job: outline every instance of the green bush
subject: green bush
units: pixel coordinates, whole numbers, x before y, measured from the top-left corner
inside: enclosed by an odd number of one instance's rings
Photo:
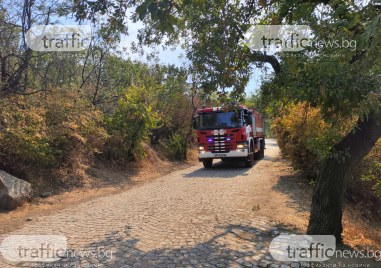
[[[185,136],[178,133],[173,133],[169,138],[162,141],[161,143],[164,149],[164,151],[166,155],[169,159],[176,160],[184,160],[186,159],[187,149],[187,142]]]
[[[0,101],[0,158],[3,168],[21,174],[33,169],[50,168],[54,166],[68,166],[90,158],[95,153],[100,151],[106,137],[106,131],[102,128],[103,114],[88,103],[72,92],[61,92],[59,93],[52,93],[48,96],[40,95],[35,95],[28,97],[21,96],[5,98]]]
[[[301,172],[304,177],[313,181],[317,178],[321,165],[324,160],[331,152],[332,146],[351,130],[356,122],[355,118],[337,118],[335,123],[329,123],[324,120],[318,108],[313,108],[303,103],[299,103],[290,105],[284,109],[281,115],[274,119],[271,127],[281,149],[283,156],[290,161],[293,168]],[[381,218],[381,141],[379,140],[373,149],[358,167],[354,167],[354,171],[348,183],[347,194],[347,198],[358,204],[362,204],[364,209],[370,211],[377,216]]]
[[[347,197],[357,204],[361,205],[361,206],[364,211],[370,211],[374,215],[380,219],[381,219],[381,138],[375,146],[371,151],[363,160],[358,167],[355,167],[351,178],[348,184],[348,190]]]
[[[325,122],[319,109],[311,107],[305,103],[298,103],[296,104],[291,104],[283,110],[282,114],[273,120],[271,128],[277,140],[284,157],[289,160],[294,168],[299,171],[307,178],[312,181],[316,179],[322,163],[324,159],[328,156],[334,144],[353,127],[353,120],[347,119],[342,119],[338,118],[336,124]]]
[[[76,159],[80,161],[83,159],[91,159],[94,153],[99,153],[102,149],[107,135],[106,131],[103,127],[103,113],[97,109],[90,103],[73,92],[61,92],[48,96],[45,103],[46,111],[46,121],[48,129],[47,131],[56,154],[56,160],[61,163],[69,163]]]
[[[360,175],[362,182],[369,182],[371,186],[373,193],[381,199],[381,138],[372,150],[365,158],[360,165],[355,173],[355,177],[356,175]]]
[[[106,125],[109,135],[104,152],[105,157],[115,160],[137,160],[141,158],[145,155],[142,145],[142,143],[148,139],[150,130],[156,127],[157,123],[157,114],[151,108],[145,97],[147,92],[145,87],[139,87],[133,86],[128,88],[124,96],[119,101],[116,109],[111,116],[106,119]]]
[[[37,107],[27,104],[24,97],[11,97],[13,98],[2,99],[0,103],[0,157],[3,168],[10,169],[19,169],[23,170],[30,165],[49,165],[55,163],[55,151],[51,144],[51,138],[47,132],[47,126],[45,120],[46,109],[42,107]]]

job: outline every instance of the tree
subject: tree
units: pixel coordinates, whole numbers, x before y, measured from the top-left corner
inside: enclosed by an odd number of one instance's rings
[[[369,151],[380,136],[380,32],[381,18],[378,6],[371,4],[363,5],[354,1],[330,0],[312,1],[303,0],[287,1],[273,1],[267,5],[262,1],[199,1],[184,1],[180,2],[169,0],[158,1],[146,0],[130,2],[130,7],[136,7],[136,18],[144,21],[147,26],[146,31],[142,32],[141,40],[147,42],[157,42],[168,36],[170,41],[186,40],[187,55],[198,70],[205,90],[210,91],[223,90],[230,87],[241,93],[249,78],[252,63],[262,67],[264,62],[272,66],[275,75],[269,79],[271,85],[264,88],[264,97],[277,101],[290,100],[306,100],[312,105],[322,106],[326,116],[333,119],[335,114],[358,115],[357,129],[350,133],[332,149],[332,156],[326,160],[315,187],[308,234],[333,234],[340,243],[342,230],[341,217],[342,205],[346,179],[351,174],[351,166],[357,164]],[[333,59],[332,54],[335,50],[329,47],[321,48],[317,47],[306,50],[297,59],[287,59],[285,54],[270,55],[251,51],[244,47],[239,46],[239,40],[250,25],[250,18],[255,18],[258,24],[309,24],[318,38],[344,38],[356,40],[359,46],[354,51],[346,51],[342,59]],[[78,13],[78,18],[88,18],[84,14],[94,14],[105,9],[100,5],[96,5],[84,0]],[[123,26],[123,20],[115,15],[115,25]],[[106,0],[104,6],[115,2]]]
[[[327,37],[343,40],[356,40],[357,49],[343,51],[330,47],[312,49],[293,58],[282,58],[282,65],[283,71],[262,88],[262,92],[269,103],[281,102],[289,102],[294,100],[307,101],[312,105],[321,107],[326,120],[334,122],[338,116],[350,117],[357,116],[358,120],[354,129],[349,133],[331,149],[331,155],[325,160],[318,176],[313,195],[308,234],[333,234],[340,243],[342,239],[342,207],[347,181],[352,171],[369,152],[381,136],[380,93],[380,39],[381,17],[379,11],[372,5],[361,7],[342,3],[333,9],[329,6],[321,6],[322,10],[312,26],[318,39]],[[330,19],[321,19],[320,16]]]

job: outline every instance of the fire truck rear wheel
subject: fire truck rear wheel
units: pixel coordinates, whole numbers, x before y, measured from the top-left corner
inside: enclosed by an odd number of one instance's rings
[[[206,168],[211,168],[213,164],[213,159],[205,159],[201,162],[203,162],[203,166]]]

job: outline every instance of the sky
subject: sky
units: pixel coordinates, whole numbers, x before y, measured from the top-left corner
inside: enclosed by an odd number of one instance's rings
[[[130,19],[127,21],[128,25],[128,35],[123,35],[120,42],[119,46],[120,50],[125,52],[125,58],[130,58],[130,59],[144,62],[149,63],[145,56],[143,57],[139,54],[132,52],[129,48],[132,42],[138,43],[137,34],[138,36],[138,30],[143,28],[144,26],[141,21],[134,22]],[[179,46],[175,47],[172,49],[163,49],[162,46],[157,46],[155,49],[160,63],[165,64],[172,64],[179,67],[183,67],[189,65],[190,61],[186,58],[184,50]],[[258,90],[261,84],[261,77],[266,74],[261,69],[255,68],[255,69],[246,87],[245,91],[247,96],[249,96],[253,93]],[[74,25],[78,23],[73,19],[65,18],[62,22],[62,18],[57,18],[60,23],[64,25]],[[144,51],[149,53],[154,51],[154,49],[148,47],[144,47]],[[132,10],[126,17],[131,18]],[[132,53],[128,53],[129,50]]]
[[[157,46],[155,50],[158,56],[159,62],[163,64],[172,64],[180,67],[189,65],[189,61],[185,55],[185,51],[179,46],[175,47],[171,49],[168,48],[164,50],[161,46]],[[123,36],[120,45],[119,43],[120,48],[127,47],[126,53],[128,53],[130,45],[133,42],[137,43],[137,35],[139,29],[143,28],[143,23],[139,21],[137,23],[128,23],[128,36]],[[249,96],[257,90],[258,90],[261,84],[261,79],[262,73],[261,69],[256,68],[252,75],[246,87],[245,91],[247,96]],[[136,60],[143,61],[148,63],[148,60],[140,55],[132,53],[125,56],[131,58],[132,60]],[[145,52],[150,52],[154,51],[153,49],[148,47],[144,47]]]

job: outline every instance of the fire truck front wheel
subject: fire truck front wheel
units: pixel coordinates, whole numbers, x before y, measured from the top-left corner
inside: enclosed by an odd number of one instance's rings
[[[260,158],[263,159],[264,157],[264,155],[265,145],[263,141],[260,143]]]
[[[257,151],[254,155],[255,160],[260,160],[264,158],[264,145],[263,141],[260,141],[259,146],[259,148],[258,153]]]
[[[250,149],[248,157],[246,159],[245,163],[246,167],[253,167],[254,165],[255,156],[253,144],[251,142],[250,147]]]
[[[213,159],[203,159],[202,162],[203,162],[203,166],[206,168],[211,168],[213,164]]]

